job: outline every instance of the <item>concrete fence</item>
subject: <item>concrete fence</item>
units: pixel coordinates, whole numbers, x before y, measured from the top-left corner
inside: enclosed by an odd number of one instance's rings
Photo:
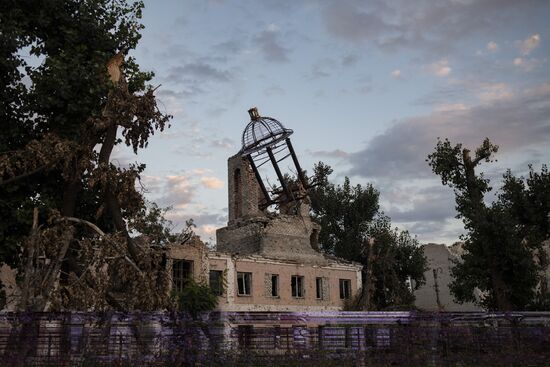
[[[550,366],[550,313],[517,312],[513,313],[434,313],[398,312],[315,312],[293,313],[211,313],[202,315],[201,320],[192,320],[184,315],[171,313],[98,313],[0,313],[0,366],[94,366],[98,365],[129,366],[230,366],[280,365],[297,366],[387,366],[391,365],[416,366]]]

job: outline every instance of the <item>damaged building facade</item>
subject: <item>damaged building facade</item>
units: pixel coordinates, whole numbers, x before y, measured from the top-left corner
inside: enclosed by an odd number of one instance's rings
[[[292,130],[286,129],[275,119],[260,116],[255,108],[249,111],[251,120],[244,131],[242,149],[228,160],[228,226],[216,230],[217,250],[210,250],[196,238],[189,244],[171,246],[170,250],[173,284],[176,289],[183,288],[187,279],[192,278],[200,282],[207,282],[220,296],[218,307],[220,311],[314,311],[342,309],[344,302],[355,295],[361,284],[361,265],[323,254],[319,250],[317,240],[320,227],[310,219],[307,192],[309,184],[304,177],[289,138]],[[259,170],[260,166],[271,167],[277,175],[280,186],[267,189]],[[281,172],[278,162],[291,157],[298,173],[295,180],[290,180]]]
[[[464,312],[483,311],[480,307],[471,302],[467,302],[460,304],[455,301],[451,293],[449,286],[452,281],[451,269],[456,261],[460,261],[462,253],[462,243],[457,243],[452,246],[448,246],[444,244],[427,243],[421,246],[428,262],[428,266],[424,274],[426,281],[427,282],[414,292],[415,298],[415,306],[420,309],[425,311],[448,312]],[[481,292],[476,289],[476,298],[481,297]]]

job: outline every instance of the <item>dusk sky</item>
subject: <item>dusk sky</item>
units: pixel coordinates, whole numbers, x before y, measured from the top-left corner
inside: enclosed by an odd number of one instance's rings
[[[381,193],[381,209],[392,218],[393,224],[416,235],[421,242],[454,243],[462,231],[462,223],[455,219],[453,189],[443,186],[424,161],[440,137],[475,148],[487,137],[500,146],[497,162],[484,164],[481,168],[492,180],[492,187],[498,188],[506,167],[521,176],[532,163],[537,171],[550,159],[550,2],[522,0],[354,1],[211,1],[161,0],[145,2],[143,38],[133,55],[144,70],[154,70],[160,109],[174,116],[171,128],[152,137],[148,148],[135,157],[129,148],[116,151],[119,164],[138,161],[148,164],[142,182],[149,198],[162,206],[174,206],[168,215],[179,230],[186,219],[194,218],[203,239],[215,242],[215,230],[227,222],[227,159],[241,148],[241,134],[249,119],[247,110],[256,105],[261,115],[274,117],[293,130],[292,141],[304,169],[311,170],[315,162],[322,161],[334,167],[333,179],[340,183],[347,174],[354,184],[372,183]]]

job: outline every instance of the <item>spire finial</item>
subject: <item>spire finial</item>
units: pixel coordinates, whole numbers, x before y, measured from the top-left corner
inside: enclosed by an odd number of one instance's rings
[[[252,121],[255,121],[261,118],[258,111],[256,107],[253,107],[249,109],[248,112]]]

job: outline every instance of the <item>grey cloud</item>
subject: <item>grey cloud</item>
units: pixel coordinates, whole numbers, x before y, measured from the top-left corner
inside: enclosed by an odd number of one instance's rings
[[[208,111],[208,115],[214,117],[218,117],[224,114],[224,113],[228,111],[228,108],[222,107],[211,107],[206,111]]]
[[[391,219],[393,224],[402,229],[406,229],[421,241],[453,243],[458,240],[460,234],[464,232],[462,222],[456,218],[455,204],[453,190],[440,184],[437,179],[413,183],[391,180],[381,187],[381,208]]]
[[[205,212],[196,212],[198,213],[180,211],[172,210],[168,211],[166,217],[172,222],[174,226],[173,231],[175,232],[182,229],[186,221],[190,219],[193,219],[194,224],[198,227],[205,225],[210,225],[214,226],[218,228],[224,226],[227,221],[227,215],[221,213]],[[202,238],[205,240],[208,238]]]
[[[227,54],[236,54],[240,52],[243,48],[243,46],[241,42],[234,40],[230,40],[228,41],[222,42],[214,46],[213,49],[222,53]]]
[[[227,215],[223,214],[215,213],[200,213],[193,216],[195,223],[199,225],[208,224],[218,225],[219,226],[224,224],[227,220]]]
[[[260,33],[255,39],[255,42],[257,42],[263,55],[265,60],[269,62],[275,62],[282,63],[288,61],[288,55],[290,50],[281,45],[281,44],[277,30],[268,28]]]
[[[412,208],[406,210],[402,210],[391,206],[386,212],[394,222],[433,222],[441,224],[454,217],[456,214],[454,207],[454,195],[452,189],[441,185],[436,186],[432,186],[418,190],[407,189],[409,198],[411,198]]]
[[[438,86],[431,92],[425,95],[421,96],[416,99],[414,103],[420,105],[431,105],[444,103],[451,100],[461,100],[469,91],[463,85],[449,84],[445,84],[447,85]]]
[[[236,144],[235,141],[229,138],[225,138],[221,139],[217,139],[213,140],[212,139],[211,146],[217,148],[222,148],[227,149],[236,148]]]
[[[323,98],[327,96],[327,94],[325,90],[321,89],[317,89],[314,94],[314,97],[317,98]]]
[[[189,48],[187,44],[180,43],[180,40],[172,41],[174,37],[174,32],[166,34],[155,34],[151,36],[154,37],[154,42],[158,44],[166,45],[165,47],[161,48],[158,57],[164,60],[177,60],[181,59],[186,60],[193,59],[198,57],[197,53]]]
[[[227,82],[231,80],[231,74],[227,71],[220,70],[204,62],[195,62],[193,63],[189,63],[183,66],[178,66],[170,68],[166,79],[170,81],[182,81],[186,78],[215,81],[222,82]]]
[[[186,97],[194,96],[200,94],[205,93],[204,89],[199,86],[195,84],[181,86],[180,90],[166,89],[160,89],[157,93],[157,95],[162,102],[162,97],[167,97],[171,98],[172,97],[176,99],[182,99],[182,100]]]
[[[205,150],[200,141],[194,141],[193,143],[187,146],[173,149],[173,153],[177,155],[185,156],[194,157],[202,159],[209,159],[213,157],[211,150]]]
[[[349,2],[333,3],[327,6],[324,11],[324,20],[329,32],[337,37],[353,41],[358,41],[366,39],[376,39],[386,32],[398,31],[398,27],[387,23],[379,16],[373,12],[363,11]]]
[[[267,96],[271,96],[284,95],[285,93],[284,89],[277,85],[274,85],[264,89],[264,94]]]
[[[291,11],[297,7],[301,6],[308,1],[285,0],[264,0],[257,3],[265,7],[269,11],[276,11],[286,15]]]
[[[332,74],[336,67],[336,63],[331,59],[326,58],[319,60],[313,64],[309,73],[307,77],[310,79],[318,79],[328,77]]]
[[[356,89],[358,93],[363,94],[368,94],[372,92],[373,88],[371,85],[367,84],[360,86]]]
[[[188,25],[189,22],[186,16],[179,16],[177,17],[176,17],[173,23],[174,27],[177,27],[182,28]]]
[[[180,100],[189,99],[211,91],[214,85],[222,83],[231,83],[234,79],[232,72],[225,70],[218,69],[203,59],[180,66],[169,68],[165,75],[163,75],[161,79],[174,89],[168,90],[161,90],[158,96]]]
[[[123,144],[119,144],[114,147],[111,157],[111,162],[117,166],[121,168],[128,168],[132,164],[137,162],[137,156]]]
[[[313,156],[319,157],[338,158],[345,158],[349,156],[349,153],[339,149],[335,149],[337,150],[327,151],[313,151],[309,153]]]
[[[352,166],[349,174],[369,177],[407,179],[414,178],[433,177],[425,160],[434,147],[438,137],[447,137],[454,142],[460,142],[469,147],[477,147],[486,136],[501,147],[501,153],[507,153],[523,148],[550,143],[550,85],[546,84],[536,90],[527,92],[520,95],[480,105],[464,110],[435,112],[430,115],[411,118],[399,121],[385,132],[373,138],[363,150],[350,155],[349,160]]]
[[[227,215],[222,213],[210,212],[204,212],[204,211],[193,213],[195,212],[173,211],[169,211],[166,216],[170,220],[171,220],[174,226],[173,231],[181,230],[187,220],[192,219],[197,228],[195,228],[194,232],[202,237],[203,241],[215,240],[215,233],[208,231],[208,233],[204,231],[205,227],[210,227],[219,228],[224,226],[227,221]]]
[[[341,62],[342,66],[347,67],[355,65],[359,60],[359,58],[357,55],[353,54],[348,54],[344,56],[343,56],[341,60]]]
[[[142,192],[148,194],[158,194],[162,192],[163,183],[161,178],[157,176],[141,175],[139,182],[139,186]]]
[[[180,208],[191,203],[196,194],[196,185],[192,184],[187,176],[183,175],[177,176],[170,176],[163,178],[164,184],[161,190],[162,195],[154,200],[161,207],[167,207]]]
[[[448,224],[444,225],[440,222],[417,222],[408,228],[409,232],[418,236],[418,239],[422,242],[443,242],[449,244],[455,243],[459,240],[459,236],[465,232],[460,226],[452,226],[449,228]]]
[[[199,226],[209,224],[219,226],[221,227],[227,220],[227,216],[225,214],[204,212],[194,213],[183,213],[174,211],[170,216],[170,220],[171,220],[175,223],[182,224],[189,219],[193,219],[194,223]]]
[[[383,49],[392,50],[403,47],[421,47],[427,50],[438,51],[449,51],[461,40],[475,32],[482,31],[489,34],[498,34],[499,30],[510,26],[512,22],[527,20],[549,4],[542,1],[488,0],[484,1],[461,1],[451,0],[436,2],[430,0],[418,1],[398,0],[390,3],[384,0],[377,0],[368,2],[360,1],[340,2],[327,5],[324,9],[324,22],[329,33],[338,38],[354,42],[369,42]]]

